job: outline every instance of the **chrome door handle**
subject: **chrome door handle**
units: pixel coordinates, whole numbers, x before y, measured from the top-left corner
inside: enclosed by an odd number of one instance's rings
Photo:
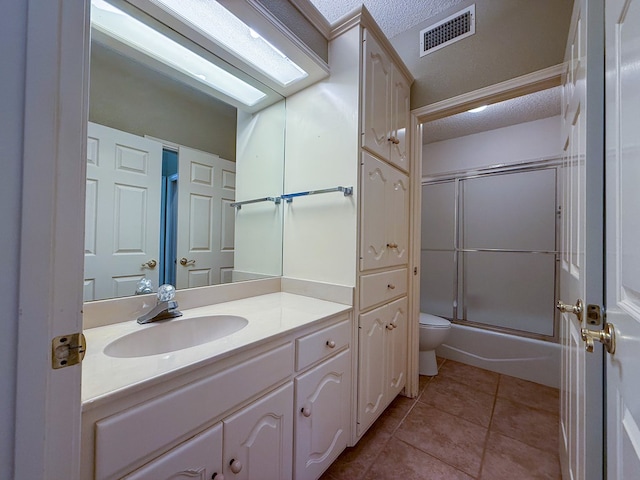
[[[195,265],[195,260],[188,260],[187,258],[183,257],[182,257],[179,262],[182,266],[190,266]]]
[[[581,328],[581,334],[582,340],[586,342],[585,348],[587,352],[593,352],[594,348],[594,341],[596,340],[603,344],[608,353],[613,354],[615,353],[615,326],[609,322],[605,322],[603,330],[591,330],[587,328]]]
[[[584,310],[583,300],[578,299],[575,305],[570,305],[564,304],[561,299],[557,302],[556,307],[558,310],[564,313],[571,313],[577,316],[578,321],[582,322],[582,314]]]

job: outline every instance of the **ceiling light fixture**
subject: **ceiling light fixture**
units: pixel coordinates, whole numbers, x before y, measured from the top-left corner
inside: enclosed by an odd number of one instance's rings
[[[248,106],[255,105],[266,97],[265,93],[240,79],[206,59],[103,0],[92,0],[91,17],[92,27],[162,63]]]
[[[284,87],[308,76],[308,73],[291,60],[272,44],[217,2],[212,0],[151,0],[162,8],[169,9],[171,14],[190,24],[215,43],[238,56]]]
[[[468,112],[473,113],[478,113],[484,111],[487,107],[487,105],[482,105],[482,106],[468,110]]]

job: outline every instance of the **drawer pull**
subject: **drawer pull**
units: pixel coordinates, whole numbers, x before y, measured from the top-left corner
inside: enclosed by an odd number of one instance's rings
[[[330,348],[335,348],[336,344],[336,342],[332,340],[327,340],[326,345]]]
[[[398,248],[398,244],[396,243],[388,243],[387,246],[387,248],[392,249],[396,249]]]
[[[214,472],[211,477],[212,480],[224,480],[224,475],[222,474],[217,473],[219,472]]]
[[[387,287],[388,289],[392,290],[396,288],[394,284],[388,284]]]
[[[304,417],[310,417],[311,415],[311,411],[310,407],[306,406],[305,406],[301,408],[301,412]]]
[[[235,459],[233,459],[229,462],[230,468],[230,469],[234,474],[238,474],[242,469],[243,466],[241,462]]]

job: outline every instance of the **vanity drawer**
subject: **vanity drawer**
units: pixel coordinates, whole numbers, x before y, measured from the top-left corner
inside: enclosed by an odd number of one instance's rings
[[[360,309],[365,310],[370,307],[387,301],[406,294],[407,290],[407,268],[366,275],[362,275],[360,279]]]
[[[344,347],[349,345],[351,333],[351,322],[347,319],[334,325],[328,327],[296,340],[296,371],[299,371],[320,360],[330,356],[339,351]]]
[[[142,460],[147,460],[154,454],[160,454],[170,445],[243,402],[289,377],[293,372],[293,344],[289,342],[231,367],[209,377],[198,381],[142,404],[96,422],[95,433],[95,478],[99,480],[117,478],[139,466]]]

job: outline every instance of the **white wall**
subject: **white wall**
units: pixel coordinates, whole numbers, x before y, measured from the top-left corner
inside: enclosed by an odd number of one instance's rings
[[[3,67],[0,77],[0,104],[3,112],[0,116],[0,145],[2,145],[2,174],[0,178],[0,205],[2,205],[2,233],[0,237],[0,290],[2,294],[2,334],[0,338],[0,428],[0,464],[3,478],[14,478],[14,438],[15,428],[16,356],[17,334],[19,319],[18,300],[21,210],[22,162],[26,41],[26,23],[28,2],[21,0],[9,0],[3,3],[3,13],[0,17],[0,43],[11,48],[0,48],[0,63]]]
[[[239,111],[237,127],[236,192],[236,201],[279,196],[282,192],[283,185],[285,121],[285,100],[254,114],[249,114]],[[255,274],[273,276],[279,276],[282,272],[282,205],[276,205],[272,202],[263,202],[244,206],[235,212],[234,281],[246,278],[242,274]]]
[[[289,193],[342,186],[356,186],[358,177],[359,47],[359,28],[353,28],[330,43],[329,50],[331,74],[329,78],[302,91],[287,99],[285,179],[285,193]],[[352,197],[345,197],[340,192],[297,198],[290,204],[283,205],[285,217],[283,275],[288,277],[355,286],[357,247],[357,189]]]
[[[546,158],[560,156],[562,151],[560,131],[561,120],[560,116],[555,116],[480,133],[432,143],[423,146],[423,177],[437,175],[449,172],[462,171],[503,164],[509,164]],[[429,129],[426,123],[425,128]]]

